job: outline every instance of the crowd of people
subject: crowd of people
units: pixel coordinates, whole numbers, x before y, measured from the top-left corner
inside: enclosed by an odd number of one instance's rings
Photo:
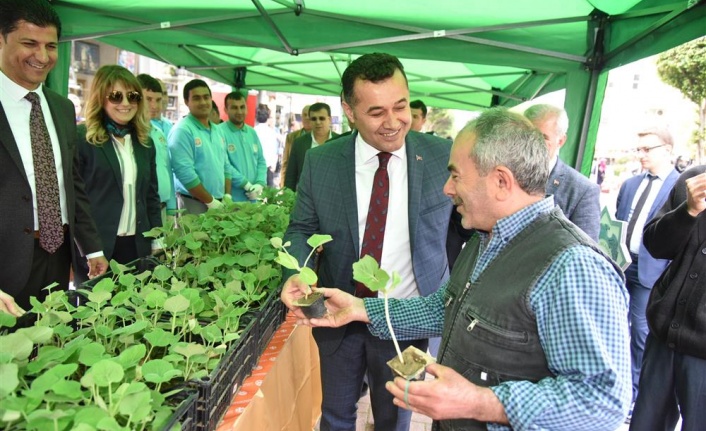
[[[357,404],[364,386],[369,386],[375,430],[409,430],[412,411],[433,417],[436,429],[491,430],[520,429],[575,430],[614,430],[627,420],[635,431],[673,429],[680,416],[685,430],[704,430],[701,411],[706,401],[706,253],[702,214],[706,208],[706,166],[683,169],[670,163],[674,143],[668,130],[654,127],[637,133],[635,152],[643,170],[621,186],[615,218],[624,221],[624,246],[632,262],[623,270],[596,244],[600,234],[599,186],[562,162],[558,156],[570,124],[564,110],[550,105],[533,105],[522,114],[491,108],[465,126],[452,141],[423,132],[428,108],[421,100],[411,100],[403,64],[394,56],[380,53],[361,55],[342,72],[341,107],[355,131],[339,136],[331,130],[331,106],[319,102],[303,108],[301,129],[286,136],[280,184],[274,184],[278,161],[267,141],[276,138],[266,106],[258,108],[255,128],[246,124],[247,97],[235,90],[224,98],[225,121],[220,122],[208,83],[196,78],[186,83],[182,95],[190,113],[173,125],[163,117],[165,86],[151,75],[135,75],[120,65],[104,65],[97,70],[79,127],[72,103],[43,84],[58,59],[62,22],[45,0],[4,0],[0,4],[0,200],[3,204],[0,259],[7,265],[0,276],[0,312],[21,316],[33,296],[42,299],[51,283],[68,288],[71,266],[76,284],[107,271],[110,258],[123,264],[156,251],[161,244],[142,235],[152,228],[171,222],[176,210],[196,214],[222,207],[225,201],[257,201],[265,187],[284,186],[298,193],[285,238],[291,254],[303,262],[311,251],[306,239],[317,233],[334,237],[319,253],[317,267],[328,313],[320,319],[306,319],[294,301],[312,290],[286,269],[281,299],[313,332],[320,355],[322,390],[321,430],[355,430]],[[393,376],[385,363],[396,354],[391,329],[401,344],[431,351],[438,359],[425,370],[436,378],[417,382]],[[399,274],[401,282],[388,299],[392,328],[388,327],[384,299],[354,280],[352,264],[365,255],[371,255],[383,269]]]

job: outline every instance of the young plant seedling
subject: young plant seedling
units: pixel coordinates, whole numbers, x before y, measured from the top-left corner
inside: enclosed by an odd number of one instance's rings
[[[308,266],[309,262],[316,250],[326,243],[332,241],[332,237],[329,235],[314,234],[307,240],[307,244],[311,247],[311,251],[301,267],[294,256],[290,255],[287,249],[292,243],[288,242],[283,244],[281,237],[273,237],[270,241],[273,247],[278,250],[278,255],[275,261],[284,267],[298,272],[300,280],[309,286],[309,288],[304,297],[297,300],[294,304],[301,308],[303,313],[309,318],[319,318],[324,316],[327,311],[324,304],[325,299],[322,293],[316,292],[311,293],[311,286],[316,284],[318,277],[315,271]]]
[[[419,377],[427,365],[434,362],[433,358],[422,351],[413,346],[409,346],[404,352],[401,351],[392,325],[389,309],[389,292],[393,289],[400,283],[401,279],[397,272],[392,272],[392,277],[384,270],[380,268],[377,262],[373,257],[366,255],[357,262],[353,264],[353,278],[367,287],[374,292],[383,292],[385,314],[387,325],[391,335],[398,356],[387,362],[389,367],[396,373],[406,379],[413,379]]]

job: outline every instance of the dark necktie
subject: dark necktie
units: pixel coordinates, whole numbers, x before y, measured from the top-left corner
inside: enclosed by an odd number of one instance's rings
[[[64,238],[62,224],[58,180],[53,150],[49,133],[43,115],[39,97],[35,92],[30,92],[24,97],[32,103],[30,118],[30,133],[35,181],[35,188],[39,229],[39,238],[40,246],[49,253],[53,253],[62,245]]]
[[[639,198],[637,202],[634,210],[632,214],[628,223],[627,232],[627,246],[630,247],[631,239],[636,222],[643,208],[649,194],[651,190],[653,182],[657,177],[650,174],[647,174],[648,182],[645,188]]]
[[[379,166],[375,173],[369,207],[361,250],[361,257],[368,255],[374,258],[380,264],[381,260],[388,208],[389,196],[389,178],[387,165],[392,153],[383,152],[378,153],[379,162]],[[371,291],[361,283],[356,282],[356,296],[361,297],[377,297],[376,293]]]

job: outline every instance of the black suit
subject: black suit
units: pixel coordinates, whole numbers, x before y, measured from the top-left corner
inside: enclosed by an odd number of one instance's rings
[[[312,137],[311,133],[306,133],[294,140],[288,161],[288,164],[285,177],[284,186],[295,191],[303,169],[306,152],[311,149],[312,141]],[[340,136],[336,133],[332,132],[330,140]]]
[[[0,225],[0,261],[4,265],[0,274],[0,289],[11,295],[21,307],[26,308],[29,304],[29,296],[41,295],[39,289],[56,281],[64,288],[68,287],[68,275],[69,259],[66,260],[67,280],[37,279],[36,274],[32,274],[34,281],[30,282],[33,262],[38,258],[35,254],[34,215],[32,193],[16,141],[13,135],[4,109],[0,103],[0,207],[2,207]],[[74,239],[79,245],[84,254],[100,251],[102,247],[94,222],[91,216],[89,203],[84,191],[84,184],[77,170],[76,147],[76,130],[73,104],[67,99],[43,86],[43,92],[49,106],[51,116],[53,120],[61,150],[62,172],[65,190],[68,219],[68,229],[67,240]],[[70,244],[65,244],[71,251],[71,257],[75,262],[80,257],[74,253]]]
[[[123,205],[123,180],[117,154],[111,140],[100,146],[95,146],[87,142],[85,125],[80,125],[78,132],[79,137],[77,145],[79,158],[78,165],[80,173],[87,185],[86,191],[91,204],[91,210],[96,220],[99,220],[98,229],[104,248],[104,253],[107,259],[112,259]],[[132,145],[137,171],[135,189],[135,200],[136,221],[135,244],[138,256],[148,256],[151,252],[151,238],[144,237],[143,233],[161,225],[161,210],[157,182],[155,162],[156,151],[151,139],[147,147],[140,144],[135,134],[132,134]]]

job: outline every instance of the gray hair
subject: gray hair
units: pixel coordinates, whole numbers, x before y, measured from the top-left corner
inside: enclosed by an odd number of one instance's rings
[[[540,121],[548,117],[554,117],[557,119],[556,124],[556,132],[558,136],[563,136],[567,133],[569,125],[569,121],[567,113],[563,109],[547,104],[538,104],[530,107],[524,112],[524,116],[530,120],[533,123]]]
[[[459,134],[470,133],[475,136],[475,143],[469,155],[474,162],[479,175],[484,176],[488,175],[491,170],[498,166],[505,166],[511,171],[522,190],[531,195],[544,195],[549,175],[549,159],[548,150],[542,135],[526,118],[519,114],[511,112],[501,108],[494,108],[485,112],[465,126]]]

